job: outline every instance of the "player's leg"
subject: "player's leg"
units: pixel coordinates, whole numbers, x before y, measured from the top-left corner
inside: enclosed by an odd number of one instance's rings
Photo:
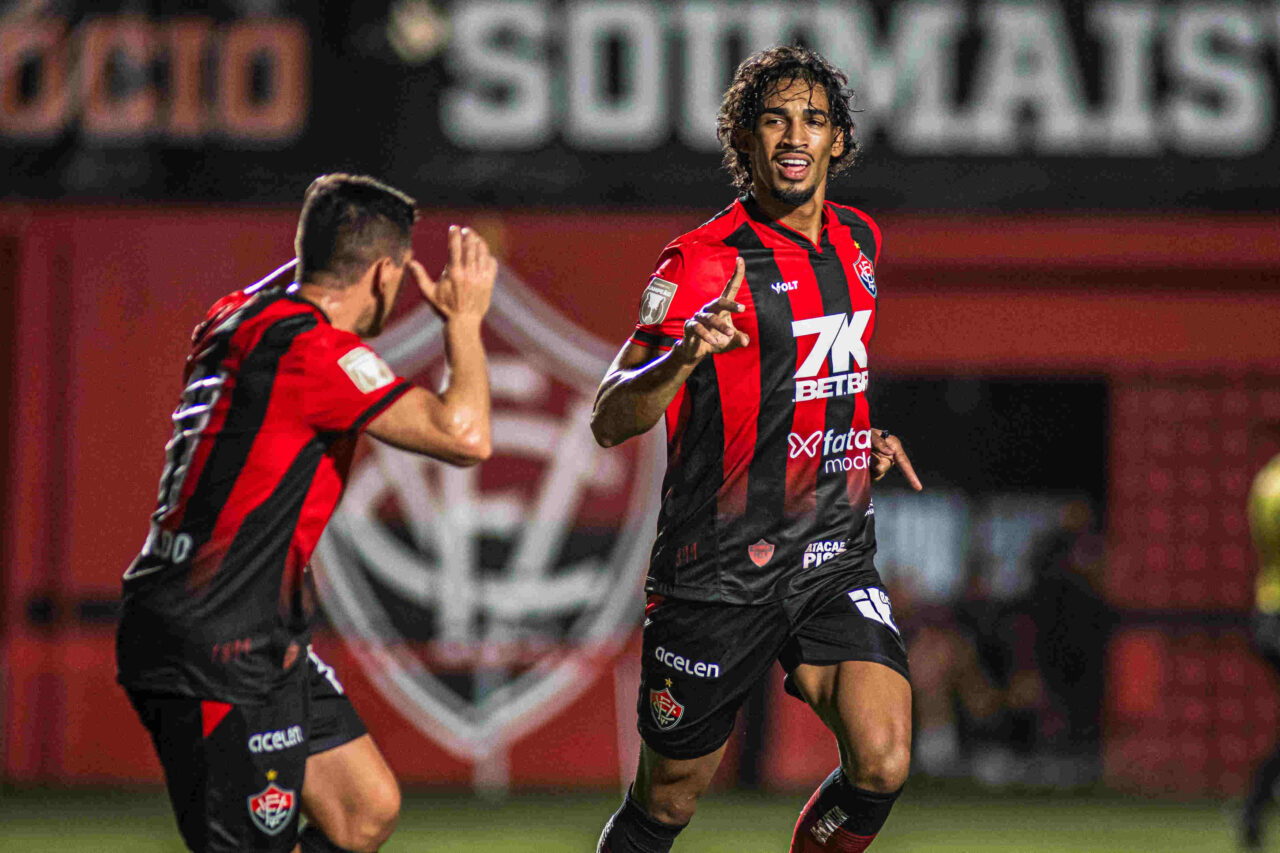
[[[640,690],[638,700],[638,726],[643,742],[637,776],[620,809],[609,820],[598,844],[598,853],[665,853],[693,815],[699,798],[708,786],[721,759],[738,710],[750,689],[772,664],[789,628],[779,606],[738,607],[651,597],[646,609]]]
[[[834,851],[857,853],[866,849],[882,828],[909,772],[911,737],[911,696],[905,650],[892,620],[887,597],[876,587],[838,596],[805,621],[783,654],[783,665],[788,671],[787,690],[807,702],[836,737],[841,762],[808,801],[797,823],[791,850],[795,853]]]
[[[309,822],[300,835],[301,853],[333,853],[337,851],[356,851],[366,853],[377,850],[393,832],[399,814],[400,792],[394,776],[345,693],[333,670],[312,651],[308,649],[308,681],[310,696],[308,739],[309,751],[302,794],[302,809]]]
[[[678,834],[691,821],[698,800],[710,783],[725,751],[724,744],[708,755],[690,759],[672,759],[662,755],[643,743],[636,778],[621,807],[609,820],[601,836],[596,853],[664,853],[669,850]]]
[[[1280,780],[1280,741],[1278,741],[1272,752],[1256,769],[1246,796],[1241,818],[1241,847],[1252,850],[1263,849],[1263,815],[1268,805],[1272,802],[1276,785]],[[1280,614],[1258,614],[1254,621],[1254,640],[1258,651],[1276,672],[1280,674]]]

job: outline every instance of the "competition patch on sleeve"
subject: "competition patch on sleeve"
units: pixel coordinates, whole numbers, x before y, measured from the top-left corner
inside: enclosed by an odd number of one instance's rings
[[[645,325],[654,325],[662,322],[666,316],[678,286],[655,275],[650,281],[642,295],[639,314],[640,322]]]
[[[374,352],[366,347],[357,347],[344,355],[338,360],[338,364],[360,391],[366,394],[395,382],[395,375],[387,364]]]

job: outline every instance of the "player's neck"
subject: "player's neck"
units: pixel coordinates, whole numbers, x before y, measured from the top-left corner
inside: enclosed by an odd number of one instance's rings
[[[822,230],[825,195],[825,187],[820,185],[810,199],[798,205],[789,204],[774,197],[767,187],[754,186],[752,193],[758,205],[767,216],[806,236],[815,244],[819,242]]]
[[[318,307],[326,314],[332,326],[340,330],[355,333],[364,306],[357,300],[351,298],[354,288],[336,289],[317,284],[304,282],[299,285],[297,295]]]

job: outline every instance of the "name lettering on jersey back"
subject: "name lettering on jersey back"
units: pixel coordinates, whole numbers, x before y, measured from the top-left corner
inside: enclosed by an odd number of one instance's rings
[[[851,316],[842,313],[792,321],[793,334],[796,339],[817,334],[817,340],[795,373],[796,383],[795,402],[853,395],[865,391],[868,382],[867,351],[862,338],[873,312],[869,309],[856,312]],[[815,378],[829,359],[830,366],[829,376]]]
[[[338,359],[338,365],[362,393],[369,393],[391,384],[395,381],[395,376],[388,365],[371,349],[361,346],[353,349]]]

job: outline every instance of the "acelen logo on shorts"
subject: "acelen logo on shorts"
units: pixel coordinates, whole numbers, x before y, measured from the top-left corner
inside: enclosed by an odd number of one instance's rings
[[[279,730],[256,733],[250,736],[248,740],[248,749],[254,754],[284,750],[300,745],[304,742],[304,734],[301,725],[293,725],[284,730]]]
[[[795,402],[851,395],[865,391],[868,382],[867,353],[862,337],[872,314],[870,309],[855,312],[852,316],[837,314],[792,321],[793,337],[818,336],[816,341],[796,372]],[[817,376],[829,356],[830,362],[830,375],[820,378],[810,378]]]
[[[821,455],[825,460],[823,470],[829,472],[859,470],[867,470],[869,466],[869,451],[872,447],[871,430],[851,430],[845,431],[827,430],[814,432],[808,436],[792,433],[788,435],[789,458],[794,459],[804,456],[812,458]]]

